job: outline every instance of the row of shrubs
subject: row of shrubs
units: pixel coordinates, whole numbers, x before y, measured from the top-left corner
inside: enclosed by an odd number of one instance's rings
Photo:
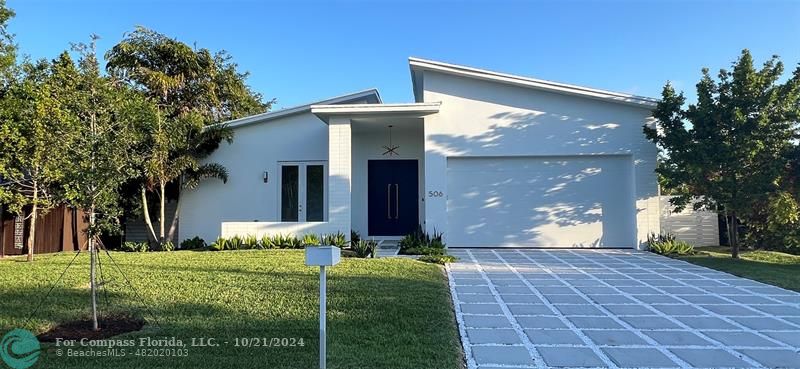
[[[695,253],[694,248],[691,244],[681,240],[677,240],[675,235],[671,234],[659,234],[651,233],[648,237],[647,243],[648,245],[649,251],[663,255],[690,255]]]
[[[175,248],[173,243],[169,241],[165,242],[161,244],[152,244],[152,245],[147,242],[134,242],[129,241],[122,243],[119,250],[127,252],[137,252],[160,251],[173,251]]]
[[[344,249],[343,255],[363,258],[376,256],[377,241],[363,239],[357,231],[351,231],[350,241],[340,232],[322,235],[308,234],[301,237],[290,235],[277,234],[258,237],[253,235],[225,238],[221,237],[209,244],[199,236],[181,241],[179,249],[186,250],[211,251],[265,249],[300,249],[308,246],[331,245]],[[403,237],[399,243],[401,254],[412,255],[421,255],[419,260],[442,264],[456,260],[454,256],[447,255],[442,233],[435,231],[430,235],[419,226],[412,233]],[[146,242],[124,242],[120,251],[136,252],[159,251],[174,251],[174,246],[170,241],[160,245],[151,245]]]
[[[242,236],[236,236],[228,238],[221,237],[209,245],[209,249],[214,251],[231,250],[266,249],[299,249],[308,246],[317,246],[322,244],[343,247],[347,244],[344,234],[340,233],[326,235],[320,235],[308,234],[298,238],[298,237],[291,235],[276,234],[272,235],[265,235],[260,238],[254,235]]]
[[[339,247],[345,250],[345,256],[352,256],[364,258],[369,257],[374,257],[377,246],[377,243],[373,240],[363,240],[357,232],[351,230],[351,240],[347,241],[345,235],[340,232],[333,234],[318,235],[312,234],[307,234],[301,237],[290,235],[274,234],[276,235],[265,235],[260,238],[252,235],[242,237],[236,236],[229,238],[219,238],[206,248],[213,251],[232,250],[265,249],[298,249],[310,246],[330,245]],[[193,241],[186,248],[204,248],[199,246],[199,242]]]
[[[229,237],[229,238],[220,237],[210,244],[199,237],[185,239],[180,245],[181,250],[217,251],[230,250],[255,250],[278,249],[300,249],[308,246],[331,245],[347,250],[346,255],[360,257],[374,257],[378,242],[371,240],[362,240],[358,232],[351,232],[351,242],[340,232],[322,235],[309,234],[299,237],[279,234],[271,235],[265,235],[259,238],[254,235]],[[119,250],[133,252],[160,251],[171,251],[175,249],[171,241],[160,245],[151,245],[146,242],[125,242]]]

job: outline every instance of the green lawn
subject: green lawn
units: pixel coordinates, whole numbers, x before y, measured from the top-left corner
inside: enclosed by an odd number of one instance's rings
[[[680,257],[680,259],[696,264],[765,283],[800,292],[800,256],[771,251],[741,251],[739,260],[730,258],[730,249],[726,247],[701,247],[696,249],[700,253],[696,255]]]
[[[111,264],[104,254],[101,261],[108,280],[108,302],[100,298],[102,311],[133,312],[149,317],[143,306],[147,306],[159,320],[161,328],[150,322],[143,331],[117,336],[122,339],[175,337],[189,343],[192,337],[213,337],[220,347],[188,347],[188,357],[136,357],[68,358],[56,357],[56,348],[50,343],[34,368],[102,367],[107,368],[315,368],[318,364],[318,269],[304,266],[303,252],[295,250],[145,253],[111,253],[141,295],[140,301],[126,285],[120,274],[112,271]],[[463,360],[446,278],[440,266],[407,259],[347,259],[328,272],[328,368],[462,368]],[[24,323],[30,312],[45,295],[52,283],[75,254],[39,255],[33,264],[14,259],[0,261],[0,334],[18,326],[39,333],[56,323],[86,316],[88,312],[88,255],[82,254],[31,322]],[[253,347],[233,347],[236,337],[303,338],[305,346],[277,348]]]

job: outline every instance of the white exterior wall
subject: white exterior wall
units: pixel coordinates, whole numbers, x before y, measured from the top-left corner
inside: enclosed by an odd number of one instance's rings
[[[425,198],[426,230],[447,230],[447,157],[498,157],[596,155],[630,155],[633,165],[631,180],[636,208],[635,225],[638,248],[643,245],[649,232],[659,232],[659,213],[657,183],[654,171],[657,153],[655,145],[646,140],[642,132],[642,125],[651,122],[649,109],[585,98],[541,91],[504,84],[454,76],[426,70],[424,74],[423,102],[441,102],[440,113],[425,117],[425,191],[443,191],[445,196],[437,198]]]
[[[352,161],[352,147],[351,124],[349,119],[331,118],[329,122],[329,144],[328,215],[329,226],[333,229],[341,231],[349,240],[350,236],[352,207],[351,203]]]
[[[324,230],[325,224],[308,224],[274,223],[279,221],[279,161],[328,161],[328,126],[309,112],[278,119],[265,123],[257,123],[235,128],[233,144],[222,143],[219,149],[209,157],[207,161],[221,163],[229,171],[229,181],[224,184],[218,180],[205,180],[194,190],[183,190],[180,202],[181,209],[180,217],[179,241],[199,235],[209,243],[221,235],[226,236],[236,234],[289,233],[299,228],[306,229]],[[263,183],[263,171],[269,172],[269,183]],[[328,163],[330,174],[335,173]],[[222,226],[227,222],[233,222],[228,226]],[[334,199],[330,196],[331,205]]]
[[[368,177],[367,168],[369,160],[414,159],[418,160],[419,176],[419,185],[420,193],[424,188],[424,151],[422,123],[420,119],[419,126],[413,129],[397,129],[393,132],[392,143],[399,146],[397,152],[401,155],[389,157],[381,154],[387,150],[382,147],[388,143],[388,130],[360,132],[357,130],[353,130],[353,146],[352,215],[352,228],[360,233],[364,237],[368,237]],[[422,193],[419,195],[420,222],[424,221],[424,205]]]

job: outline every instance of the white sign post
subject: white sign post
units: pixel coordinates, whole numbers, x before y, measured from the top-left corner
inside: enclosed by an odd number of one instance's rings
[[[307,247],[305,250],[305,261],[307,266],[320,266],[320,334],[320,338],[319,348],[320,352],[319,365],[320,369],[326,369],[326,276],[326,266],[332,266],[340,263],[341,252],[339,248],[334,246],[322,246],[318,247]]]

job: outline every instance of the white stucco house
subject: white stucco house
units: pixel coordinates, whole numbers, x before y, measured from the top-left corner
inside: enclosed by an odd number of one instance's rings
[[[209,181],[181,195],[180,240],[198,235],[210,242],[219,236],[342,232],[349,236],[351,229],[377,239],[398,239],[418,226],[444,233],[448,247],[588,247],[641,248],[649,232],[659,232],[659,200],[655,169],[657,150],[642,134],[643,124],[654,124],[650,115],[657,101],[649,98],[505,74],[422,59],[409,58],[415,103],[384,104],[375,89],[227,122],[235,130],[234,144],[222,146],[208,159],[226,166],[229,172],[229,182]]]

